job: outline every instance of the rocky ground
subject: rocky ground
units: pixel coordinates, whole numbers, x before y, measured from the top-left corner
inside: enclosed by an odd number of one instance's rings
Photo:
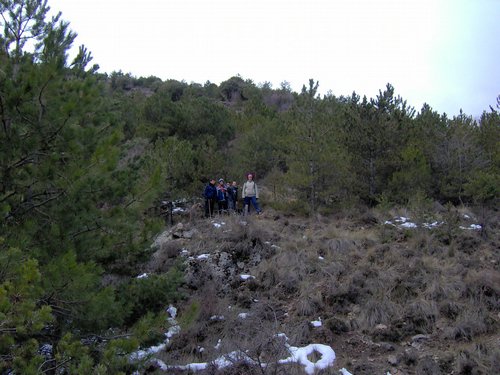
[[[146,274],[166,272],[176,262],[183,261],[185,274],[184,301],[177,307],[180,330],[155,357],[169,365],[183,365],[191,363],[209,363],[227,353],[242,351],[256,362],[240,363],[220,369],[212,365],[198,372],[204,374],[304,374],[306,369],[298,364],[280,364],[279,360],[287,357],[287,345],[301,347],[315,343],[331,346],[337,356],[333,366],[314,372],[320,374],[337,374],[344,368],[354,375],[371,374],[492,374],[500,368],[500,318],[499,225],[493,212],[486,228],[478,226],[479,219],[470,210],[456,209],[423,215],[399,210],[380,212],[366,209],[353,213],[311,219],[279,213],[269,209],[261,216],[222,215],[213,219],[200,219],[194,215],[178,216],[175,224],[156,239],[153,255],[143,270]],[[188,373],[195,370],[161,370],[158,362],[152,361],[148,371],[163,373]],[[308,357],[313,362],[319,359],[317,353]],[[254,364],[267,363],[266,369]]]

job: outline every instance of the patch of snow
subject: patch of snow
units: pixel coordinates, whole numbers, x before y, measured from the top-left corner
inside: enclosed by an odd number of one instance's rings
[[[322,323],[321,318],[318,318],[318,320],[312,321],[311,322],[312,326],[315,327],[321,327],[322,325]]]
[[[148,278],[148,274],[146,273],[141,273],[143,274],[139,275],[136,277],[137,279]]]
[[[340,369],[339,372],[343,375],[352,375],[349,371],[344,368]]]
[[[313,375],[318,370],[322,370],[332,366],[336,357],[335,353],[331,347],[323,344],[311,344],[301,348],[290,346],[288,348],[291,354],[291,356],[283,360],[281,360],[277,363],[296,363],[301,364],[308,375]],[[322,357],[314,363],[309,360],[307,357],[315,352],[318,352]]]
[[[324,257],[320,256],[317,258],[320,260],[324,260]]]
[[[251,275],[243,274],[240,275],[241,280],[255,279],[255,277]]]
[[[238,316],[238,318],[243,319],[245,319],[251,315],[248,313],[239,313]]]
[[[428,229],[432,229],[440,226],[444,223],[442,222],[435,221],[431,223],[424,223],[422,224],[424,228]]]
[[[402,222],[401,227],[408,228],[417,228],[417,224],[408,221],[403,223]]]
[[[224,315],[214,315],[210,317],[210,320],[213,321],[221,321],[225,320],[225,319]]]
[[[461,226],[458,228],[465,230],[481,230],[482,228],[482,226],[478,224],[472,224],[468,227],[465,227]]]
[[[172,213],[185,212],[185,209],[184,209],[180,207],[177,207],[173,209],[172,212]]]
[[[204,260],[209,258],[209,254],[202,254],[200,255],[199,255],[195,258],[199,260]]]
[[[165,338],[163,342],[158,345],[143,349],[138,350],[130,354],[129,359],[133,362],[141,360],[151,356],[156,353],[160,351],[164,350],[169,343],[171,338],[176,334],[180,333],[180,327],[175,319],[177,313],[177,309],[171,305],[165,310],[169,313],[170,317],[167,319],[170,324],[168,331],[164,334]]]
[[[169,306],[166,311],[169,313],[170,317],[175,319],[177,314],[177,308],[173,307],[175,306],[170,305]]]
[[[221,345],[222,340],[220,339],[218,339],[218,341],[216,345],[215,344],[214,349],[219,350]]]
[[[162,350],[166,347],[166,343],[161,343],[161,344],[147,348],[143,350],[139,350],[131,354],[130,358],[132,361],[136,361],[141,360],[153,354],[157,353]]]

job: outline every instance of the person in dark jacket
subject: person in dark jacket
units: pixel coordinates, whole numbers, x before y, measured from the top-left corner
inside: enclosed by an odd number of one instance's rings
[[[211,179],[207,185],[206,186],[204,191],[205,205],[205,217],[212,217],[214,214],[215,203],[217,199],[217,189],[215,185],[215,179]]]
[[[217,201],[218,205],[219,213],[222,213],[226,211],[228,207],[227,204],[227,188],[224,182],[224,179],[220,178],[218,186],[216,187],[217,195]]]
[[[238,193],[238,189],[237,182],[233,180],[232,184],[229,185],[227,189],[228,202],[228,206],[229,210],[236,211],[237,209]]]

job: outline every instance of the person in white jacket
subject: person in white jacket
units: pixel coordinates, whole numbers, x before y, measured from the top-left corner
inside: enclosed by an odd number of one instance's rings
[[[250,202],[253,205],[258,215],[262,212],[259,206],[258,202],[259,194],[257,185],[253,179],[253,174],[249,173],[247,176],[247,181],[243,184],[242,191],[242,198],[244,202],[245,210],[245,215],[250,208]]]

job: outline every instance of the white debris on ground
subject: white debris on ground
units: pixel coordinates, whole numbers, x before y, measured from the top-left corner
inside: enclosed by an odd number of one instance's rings
[[[133,362],[145,359],[150,356],[162,350],[164,350],[169,343],[172,337],[180,332],[180,327],[175,319],[177,313],[177,309],[170,305],[166,311],[168,312],[170,316],[167,320],[170,324],[169,330],[164,334],[165,338],[163,342],[158,345],[154,346],[141,350],[139,350],[131,354],[129,358]]]
[[[397,217],[391,220],[386,220],[383,225],[390,225],[399,228],[405,228],[412,229],[417,228],[420,226],[413,222],[407,217],[401,216],[402,217]],[[438,228],[445,223],[441,221],[435,221],[430,223],[425,222],[421,224],[422,228],[431,229]],[[468,227],[460,226],[459,228],[463,230],[481,230],[482,226],[478,224],[472,224]],[[470,219],[470,216],[464,215],[465,218]]]
[[[321,317],[319,317],[318,320],[312,321],[311,320],[311,325],[314,327],[321,327],[322,325]]]
[[[136,277],[137,279],[148,278],[148,274],[147,273],[143,273],[141,274]]]
[[[283,337],[290,356],[277,362],[281,364],[297,363],[303,366],[305,371],[308,375],[312,375],[317,371],[333,366],[336,356],[334,351],[330,346],[322,344],[311,344],[304,347],[295,347],[288,344],[288,337],[284,334],[278,334],[277,337]],[[252,359],[243,351],[234,351],[219,357],[210,362],[196,363],[192,363],[185,365],[168,365],[160,359],[150,358],[149,363],[155,363],[162,371],[180,370],[191,371],[195,372],[204,370],[210,365],[215,365],[219,370],[233,365],[238,362],[242,362],[267,367],[266,363],[258,363]],[[167,311],[170,316],[168,320],[171,326],[165,336],[164,342],[158,345],[134,352],[130,356],[130,360],[134,362],[147,359],[157,353],[165,349],[174,335],[180,333],[180,328],[175,319],[177,314],[177,309],[170,305]],[[316,352],[321,356],[316,362],[309,361],[308,356]],[[221,343],[221,338],[214,347],[216,350],[220,349]],[[239,318],[246,318],[249,313],[240,313]],[[199,352],[203,352],[205,348],[199,347]]]
[[[243,319],[245,319],[249,317],[251,315],[248,313],[242,312],[244,313],[239,313],[238,316],[238,318]]]
[[[212,222],[213,226],[217,228],[221,228],[222,226],[226,225],[226,223],[222,221],[221,222],[213,221]]]
[[[255,276],[250,275],[246,274],[241,274],[240,277],[240,279],[245,281],[249,279],[255,279]]]
[[[219,338],[217,343],[214,347],[214,349],[219,350],[222,342],[221,338],[220,340]]]
[[[468,227],[460,226],[459,228],[463,230],[481,230],[482,228],[482,226],[478,224],[472,224]]]
[[[210,320],[213,321],[221,321],[225,320],[225,319],[224,315],[214,315],[210,317]]]
[[[332,366],[336,358],[335,353],[331,347],[323,344],[311,344],[301,348],[291,346],[286,343],[286,346],[290,354],[288,358],[277,361],[281,364],[297,363],[303,366],[305,371],[308,375],[312,375],[318,370],[322,370]],[[185,365],[167,365],[163,362],[158,360],[157,363],[163,371],[180,370],[187,370],[195,372],[205,370],[210,364],[214,364],[219,369],[229,367],[238,362],[244,362],[253,365],[268,366],[264,363],[258,363],[244,352],[240,351],[234,351],[222,356],[221,356],[210,362],[197,363],[193,363]],[[321,356],[317,362],[311,362],[307,357],[315,352]],[[220,339],[216,346],[220,347]],[[284,334],[279,335],[288,339]]]
[[[331,347],[323,344],[311,344],[300,348],[291,346],[286,344],[291,356],[278,362],[279,364],[292,363],[297,363],[303,366],[305,371],[309,375],[313,375],[318,370],[322,370],[327,368],[333,366],[336,357],[335,353]],[[309,359],[308,356],[314,353],[315,352],[321,355],[318,361],[312,363]]]

